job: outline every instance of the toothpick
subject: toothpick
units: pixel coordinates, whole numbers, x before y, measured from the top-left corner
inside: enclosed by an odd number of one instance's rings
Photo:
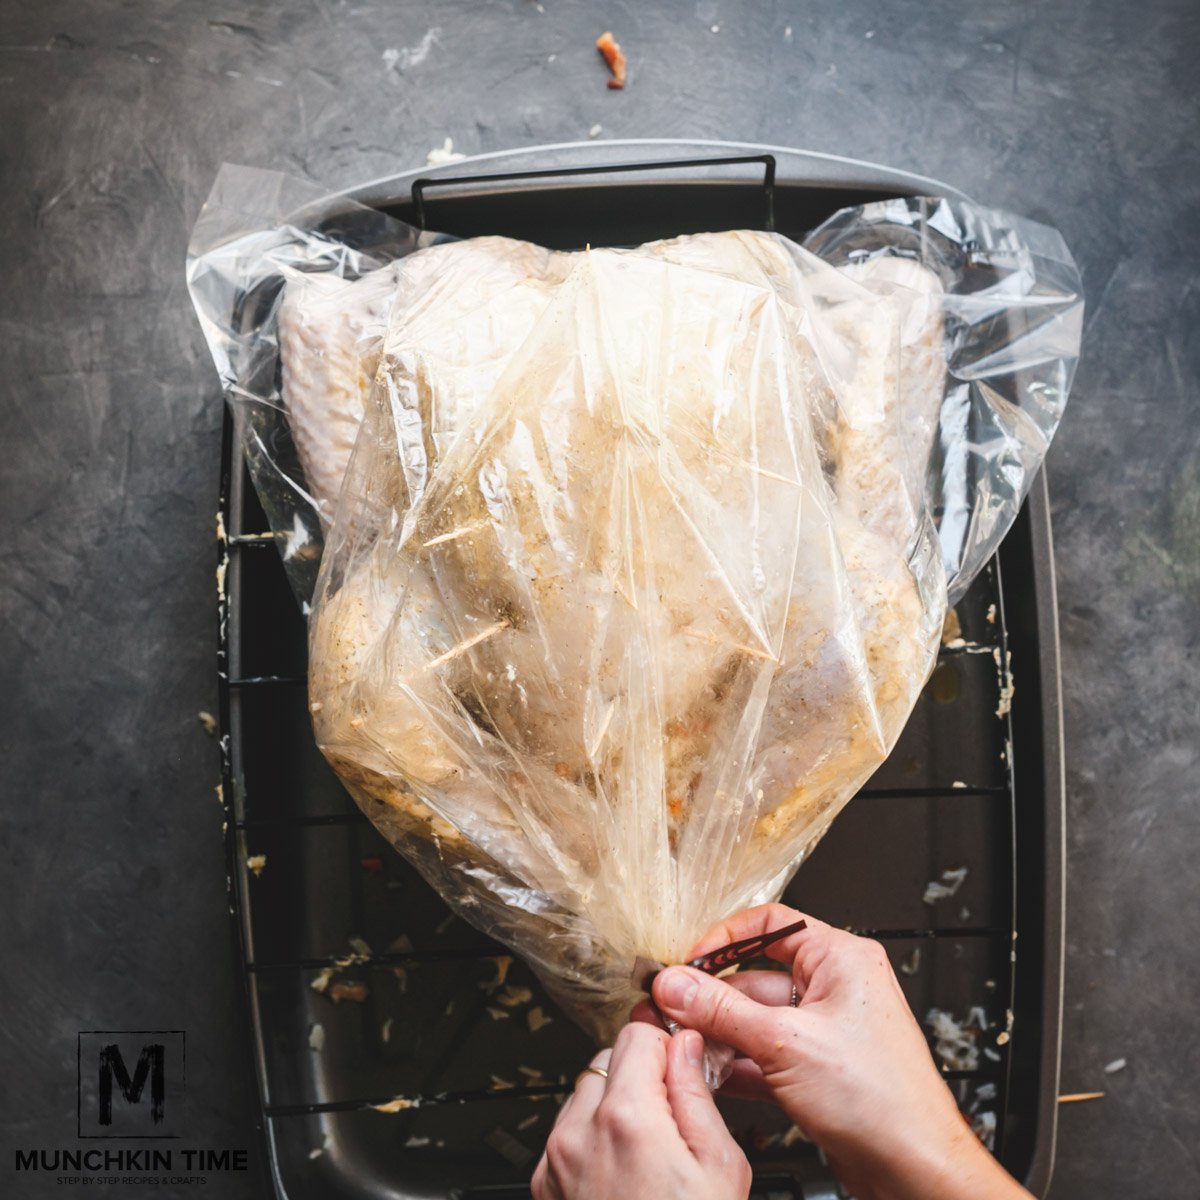
[[[470,649],[488,638],[509,627],[510,621],[503,620],[460,643],[427,664],[424,670],[433,670]]]

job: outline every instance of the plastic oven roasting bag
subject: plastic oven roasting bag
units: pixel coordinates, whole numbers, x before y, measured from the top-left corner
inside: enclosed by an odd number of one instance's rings
[[[311,593],[309,696],[317,742],[363,810],[462,916],[519,951],[566,1010],[602,1041],[612,1036],[639,995],[630,979],[636,958],[679,962],[704,929],[738,909],[775,898],[836,815],[890,752],[933,666],[947,603],[961,594],[1008,529],[1061,416],[1078,350],[1082,311],[1076,267],[1054,230],[963,202],[935,198],[886,201],[837,213],[798,245],[779,235],[743,231],[689,236],[626,250],[555,252],[502,238],[441,240],[336,197],[292,206],[280,177],[226,168],[198,224],[189,261],[189,285],[241,431],[250,468],[302,600]]]

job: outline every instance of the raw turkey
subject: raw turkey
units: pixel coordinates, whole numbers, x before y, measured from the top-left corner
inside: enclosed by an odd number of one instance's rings
[[[329,531],[310,629],[310,705],[319,746],[372,820],[466,918],[518,949],[570,1013],[601,1040],[611,1037],[636,997],[629,978],[635,957],[678,961],[703,929],[738,908],[775,897],[842,806],[889,753],[932,666],[945,606],[945,578],[921,496],[945,375],[938,278],[910,260],[883,257],[839,272],[776,235],[734,232],[568,255],[497,237],[435,246],[349,284],[316,278],[290,282],[280,316],[284,403],[311,491]]]

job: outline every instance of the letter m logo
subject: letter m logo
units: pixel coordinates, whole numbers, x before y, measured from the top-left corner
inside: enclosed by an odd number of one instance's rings
[[[185,1036],[182,1031],[88,1031],[78,1035],[78,1132],[80,1137],[171,1138],[183,1135]]]
[[[112,1043],[101,1047],[99,1054],[98,1094],[99,1104],[99,1125],[112,1126],[113,1083],[116,1082],[125,1101],[131,1104],[140,1103],[148,1076],[151,1082],[150,1101],[151,1122],[160,1126],[164,1118],[165,1072],[165,1046],[160,1043],[143,1045],[133,1075],[128,1073],[119,1044]]]

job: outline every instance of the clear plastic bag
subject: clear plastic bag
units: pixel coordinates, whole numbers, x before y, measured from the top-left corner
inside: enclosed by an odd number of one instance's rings
[[[310,622],[310,703],[318,744],[370,818],[466,918],[516,948],[575,1019],[605,1040],[634,1003],[633,960],[679,961],[706,927],[737,909],[775,897],[840,809],[889,753],[933,664],[950,586],[961,592],[1008,527],[1058,420],[1077,350],[1080,308],[1071,261],[1053,232],[960,203],[901,200],[836,214],[807,240],[819,256],[775,234],[703,234],[624,251],[556,253],[500,238],[436,245],[373,213],[338,221],[371,232],[339,257],[320,210],[247,232],[211,215],[228,240],[196,249],[188,271],[231,401],[247,408],[252,469],[276,531],[324,548]],[[339,411],[366,411],[334,513],[331,499],[348,449],[319,408],[336,375]],[[314,290],[313,263],[338,277]],[[241,296],[260,298],[248,323]]]
[[[185,266],[188,288],[228,403],[236,414],[241,447],[297,597],[306,608],[317,579],[324,530],[332,520],[341,478],[358,430],[367,375],[399,281],[401,261],[414,251],[445,239],[424,233],[373,209],[328,196],[311,184],[270,171],[227,165],[221,169],[193,230]],[[285,375],[307,373],[314,408],[305,414],[315,439],[307,447],[284,406]],[[330,393],[319,407],[319,385],[325,383]]]
[[[1050,227],[969,203],[938,198],[905,198],[840,211],[806,237],[804,246],[836,267],[894,258],[921,263],[941,280],[946,381],[934,451],[927,473],[927,504],[936,521],[952,604],[960,598],[1006,534],[1043,460],[1067,402],[1082,337],[1083,300],[1078,269],[1060,234]]]

